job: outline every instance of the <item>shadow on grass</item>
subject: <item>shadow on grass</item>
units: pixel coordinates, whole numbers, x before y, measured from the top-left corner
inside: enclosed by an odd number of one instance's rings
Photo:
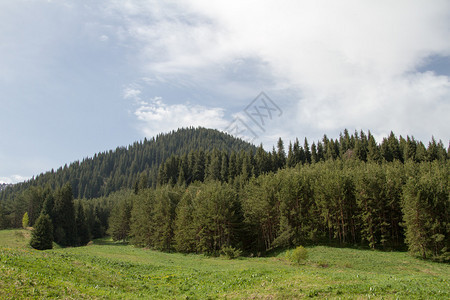
[[[407,247],[403,246],[395,248],[389,248],[383,249],[377,248],[373,249],[366,245],[343,244],[335,243],[305,243],[303,246],[307,249],[323,246],[326,247],[338,249],[350,249],[362,251],[377,252],[383,252],[387,253],[392,252],[403,253],[407,252]],[[262,252],[257,256],[266,257],[276,257],[285,252],[289,250],[294,250],[295,246],[289,247],[279,247],[275,248]]]
[[[92,241],[92,245],[99,245],[116,246],[122,246],[130,244],[127,242],[129,241],[113,241],[111,237],[105,237],[103,238],[95,239]]]

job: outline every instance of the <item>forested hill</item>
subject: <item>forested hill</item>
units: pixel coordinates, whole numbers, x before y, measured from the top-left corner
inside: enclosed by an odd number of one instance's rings
[[[31,186],[39,186],[43,187],[49,184],[54,189],[70,181],[75,198],[92,198],[107,195],[120,189],[133,187],[139,175],[145,171],[148,179],[148,186],[155,186],[159,165],[173,155],[179,156],[200,150],[209,151],[213,149],[230,152],[249,151],[257,151],[255,146],[235,137],[217,130],[191,127],[181,129],[165,134],[161,134],[156,137],[135,143],[126,147],[119,147],[113,150],[96,154],[92,157],[66,165],[56,170],[52,170],[23,183],[12,186],[0,193],[0,201],[19,194]]]

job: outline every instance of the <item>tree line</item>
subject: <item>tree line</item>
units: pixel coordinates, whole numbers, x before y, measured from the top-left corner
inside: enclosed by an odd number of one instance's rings
[[[309,244],[319,244],[349,246],[365,246],[375,249],[409,249],[413,254],[445,261],[449,259],[449,162],[410,162],[403,164],[399,161],[381,164],[354,160],[341,161],[337,160],[302,165],[264,174],[244,180],[241,175],[232,183],[209,179],[203,182],[196,181],[188,186],[182,183],[175,185],[165,184],[153,189],[143,189],[119,202],[113,210],[110,218],[109,232],[115,240],[130,240],[133,244],[166,251],[173,250],[182,252],[217,253],[224,247],[235,247],[250,253],[262,252],[279,247],[286,247]]]
[[[89,237],[98,237],[107,233],[117,240],[128,240],[135,244],[162,250],[174,250],[184,252],[216,253],[225,247],[233,247],[250,253],[267,251],[274,248],[306,244],[359,245],[382,249],[408,249],[413,253],[448,261],[448,215],[449,210],[448,161],[449,154],[440,141],[431,140],[427,146],[411,137],[397,137],[392,133],[378,145],[371,133],[357,132],[350,135],[346,129],[337,139],[330,139],[326,136],[309,146],[306,137],[301,145],[298,139],[289,143],[286,154],[284,143],[280,138],[272,151],[265,151],[262,146],[236,150],[228,148],[192,148],[188,151],[170,155],[155,169],[147,169],[136,174],[124,191],[112,193],[108,196],[74,201],[76,209],[83,208]],[[2,201],[0,207],[0,224],[4,227],[20,227],[21,217],[26,210],[32,225],[43,210],[46,195],[51,188],[48,184],[46,189],[34,186],[26,189],[12,201]],[[60,193],[57,187],[53,195]],[[63,233],[55,230],[54,235]],[[74,187],[70,180],[68,186]]]
[[[108,198],[102,198],[86,200],[74,200],[71,184],[68,183],[53,191],[48,184],[45,188],[32,186],[21,195],[20,201],[15,202],[16,208],[12,215],[6,216],[0,210],[0,221],[4,228],[18,228],[26,224],[32,226],[37,231],[42,230],[41,235],[47,235],[48,239],[44,247],[48,247],[53,241],[62,246],[82,246],[87,244],[91,239],[103,237],[106,233],[111,208],[117,200],[127,193],[126,191],[116,193]],[[38,244],[34,244],[36,248],[42,247]]]

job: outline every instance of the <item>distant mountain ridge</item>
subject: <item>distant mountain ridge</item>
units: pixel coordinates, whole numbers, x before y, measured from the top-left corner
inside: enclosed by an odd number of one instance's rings
[[[256,151],[256,146],[218,130],[199,127],[195,128],[191,127],[178,129],[166,134],[160,134],[153,138],[133,143],[127,147],[122,147],[96,154],[92,157],[64,165],[56,170],[52,170],[34,177],[26,182],[17,184],[0,193],[0,200],[16,195],[31,186],[42,186],[49,185],[53,188],[60,186],[67,182],[71,183],[75,198],[92,198],[107,195],[120,189],[133,187],[140,173],[146,171],[150,186],[155,185],[159,166],[163,162],[172,155],[183,155],[193,151],[200,150],[209,151],[215,149],[227,151]]]

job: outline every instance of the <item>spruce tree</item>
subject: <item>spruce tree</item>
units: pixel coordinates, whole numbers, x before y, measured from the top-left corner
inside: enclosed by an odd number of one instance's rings
[[[76,246],[78,238],[77,237],[76,228],[75,211],[73,201],[73,197],[71,185],[68,183],[61,188],[61,189],[57,191],[55,199],[54,208],[54,218],[53,222],[54,228],[54,234],[55,242],[64,246]]]
[[[368,141],[368,147],[367,160],[370,162],[377,162],[377,163],[381,162],[381,155],[380,150],[377,145],[375,139],[373,135],[371,135],[370,130],[368,136],[369,136]]]
[[[35,249],[40,250],[52,249],[53,237],[53,229],[51,221],[49,216],[41,214],[39,218],[36,221],[34,228],[32,232],[32,237],[30,243],[31,247]]]
[[[276,154],[277,162],[277,169],[280,169],[285,167],[286,165],[286,154],[284,148],[284,144],[281,138],[282,137],[280,137],[277,143],[277,150]]]
[[[315,163],[319,161],[317,152],[315,143],[313,143],[311,147],[311,159],[312,163]]]
[[[78,244],[79,246],[83,246],[87,244],[90,240],[89,232],[86,220],[85,215],[84,209],[81,203],[79,203],[77,208],[76,221],[76,225],[78,237]]]
[[[114,241],[121,241],[119,240],[125,241],[129,235],[130,229],[130,222],[131,216],[132,204],[130,199],[123,199],[120,203],[116,204],[116,206],[112,209],[111,214],[109,220],[109,224],[108,233]]]
[[[305,136],[304,143],[304,154],[305,162],[307,163],[311,163],[312,155],[310,151],[309,145],[306,137]]]

